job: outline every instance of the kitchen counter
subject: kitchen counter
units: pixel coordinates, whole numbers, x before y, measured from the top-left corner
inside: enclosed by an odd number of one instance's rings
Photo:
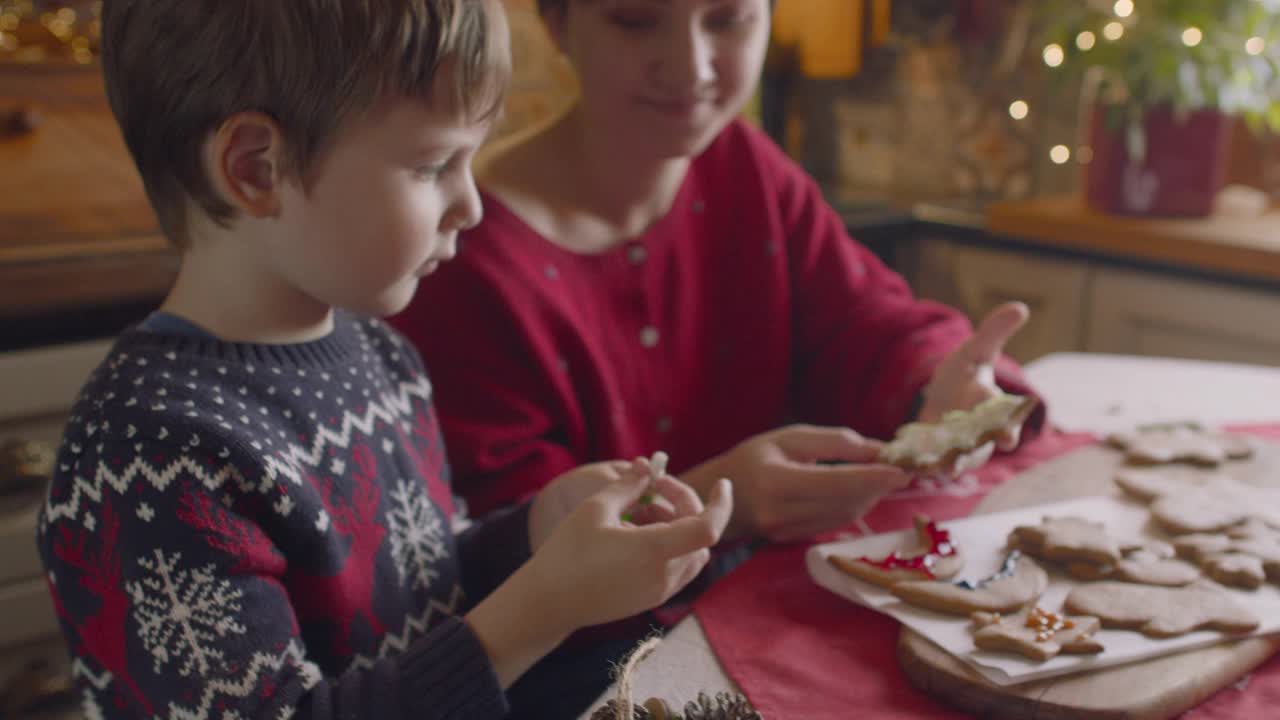
[[[997,203],[987,209],[985,226],[988,234],[1027,245],[1096,255],[1130,261],[1144,262],[1197,273],[1227,276],[1271,284],[1280,283],[1280,206],[1259,216],[1217,215],[1199,219],[1142,218],[1105,214],[1088,209],[1078,196],[1064,195]]]

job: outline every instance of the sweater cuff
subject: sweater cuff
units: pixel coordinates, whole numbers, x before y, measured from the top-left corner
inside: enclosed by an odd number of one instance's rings
[[[406,717],[424,720],[439,720],[501,718],[508,714],[509,706],[491,662],[475,634],[461,618],[450,617],[414,644],[399,658],[400,677],[399,698]]]

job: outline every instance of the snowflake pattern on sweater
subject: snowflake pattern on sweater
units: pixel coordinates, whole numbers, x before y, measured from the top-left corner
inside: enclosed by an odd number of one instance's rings
[[[459,537],[452,532],[454,505],[429,383],[415,352],[384,324],[336,313],[334,332],[321,340],[294,345],[251,345],[142,329],[126,332],[87,383],[67,426],[37,534],[53,600],[68,640],[87,717],[241,718],[290,716],[303,709],[311,717],[499,717],[507,709],[496,678],[477,640],[458,618],[468,593],[483,594],[527,555],[527,532],[520,512],[476,525]],[[468,579],[460,570],[460,546],[473,542],[492,544],[491,563]]]

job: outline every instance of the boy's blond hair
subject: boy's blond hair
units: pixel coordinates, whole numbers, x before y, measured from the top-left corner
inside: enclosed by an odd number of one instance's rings
[[[500,109],[510,71],[506,32],[498,0],[105,0],[102,15],[102,64],[109,101],[165,234],[180,247],[189,241],[188,210],[196,206],[224,227],[234,218],[234,208],[216,192],[206,172],[202,155],[203,141],[234,113],[256,110],[272,118],[282,129],[287,147],[284,171],[308,186],[327,146],[341,128],[387,95],[421,98],[479,122]]]

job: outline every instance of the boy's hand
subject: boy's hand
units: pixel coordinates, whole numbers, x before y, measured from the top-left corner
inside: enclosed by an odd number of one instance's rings
[[[648,466],[637,463],[635,468],[584,501],[563,520],[524,568],[538,578],[544,601],[539,610],[555,615],[571,630],[628,617],[660,605],[690,582],[709,561],[709,548],[719,540],[734,508],[732,486],[723,478],[716,483],[705,506],[692,489],[668,476],[661,477],[653,489],[670,503],[667,520],[638,526],[621,518],[649,488]]]
[[[736,502],[728,536],[762,535],[773,541],[803,540],[817,533],[844,527],[862,516],[887,493],[905,486],[910,480],[900,469],[876,462],[882,443],[862,437],[850,429],[799,425],[793,425],[758,435],[683,475],[695,487],[703,485],[707,478],[733,477]],[[838,461],[842,464],[821,464],[817,461]]]
[[[530,550],[536,552],[561,522],[585,500],[617,482],[635,475],[649,478],[652,466],[647,458],[639,458],[634,461],[608,461],[581,466],[558,477],[539,492],[532,502],[529,515]],[[637,525],[668,521],[675,518],[673,494],[678,495],[689,489],[668,475],[662,475],[654,488],[655,497],[643,500],[623,513],[630,521]]]
[[[973,335],[939,364],[924,391],[924,404],[917,418],[923,422],[936,422],[947,412],[953,410],[967,410],[1002,392],[995,382],[994,364],[1008,341],[1026,322],[1029,316],[1029,309],[1022,303],[1011,302],[996,307],[983,320]],[[1021,424],[1005,430],[997,440],[997,446],[1004,451],[1016,448],[1020,437]]]
[[[584,500],[620,479],[631,468],[632,463],[624,461],[609,461],[583,465],[559,476],[540,491],[532,502],[529,514],[530,551],[536,552],[563,519],[567,516]]]

